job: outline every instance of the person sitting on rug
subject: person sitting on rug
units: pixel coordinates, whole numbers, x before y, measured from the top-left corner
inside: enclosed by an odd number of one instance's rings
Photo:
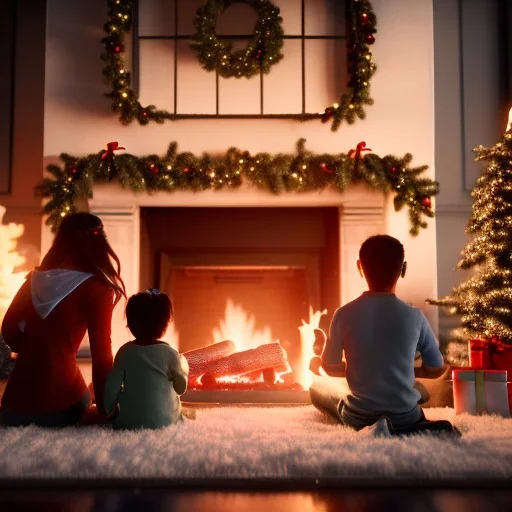
[[[415,387],[415,372],[418,377],[435,378],[444,374],[448,368],[444,363],[435,337],[423,313],[396,297],[395,290],[399,276],[405,277],[406,268],[403,245],[396,239],[387,235],[378,235],[367,239],[361,246],[357,266],[361,276],[366,279],[369,289],[355,300],[338,309],[335,313],[330,326],[330,336],[327,340],[321,357],[313,358],[310,369],[319,375],[320,367],[329,375],[346,377],[349,390],[348,396],[335,401],[327,395],[321,383],[312,386],[310,391],[313,404],[318,408],[357,430],[375,423],[382,417],[387,418],[393,428],[404,428],[427,421],[418,403],[423,399],[420,393]],[[423,366],[415,371],[414,362],[417,351],[421,354]],[[342,360],[342,352],[345,352],[346,368]]]
[[[180,396],[186,391],[188,380],[188,365],[185,359],[179,355],[177,351],[159,339],[165,332],[172,317],[172,305],[168,296],[156,290],[149,290],[130,297],[126,309],[127,326],[136,339],[122,346],[116,356],[112,370],[107,380],[104,397],[106,410],[112,412],[119,406],[119,412],[113,423],[115,429],[159,428],[174,424],[182,420]]]
[[[17,356],[3,395],[0,413],[0,425],[21,426],[32,424],[49,427],[60,427],[80,423],[90,408],[91,396],[76,362],[76,354],[87,330],[92,358],[93,385],[96,397],[102,405],[105,382],[113,362],[111,347],[111,319],[114,306],[125,293],[120,271],[119,259],[107,241],[101,219],[88,213],[75,213],[67,216],[63,219],[52,245],[39,267],[30,273],[13,300],[4,317],[1,332],[6,343]],[[99,422],[106,421],[106,412],[101,405],[94,415]]]

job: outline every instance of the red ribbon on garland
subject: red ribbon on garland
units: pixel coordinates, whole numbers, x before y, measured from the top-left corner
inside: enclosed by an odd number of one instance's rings
[[[372,151],[371,149],[366,147],[366,143],[364,141],[360,141],[362,142],[358,143],[355,150],[353,149],[349,151],[348,156],[353,159],[359,160],[363,151]]]
[[[104,159],[110,156],[114,156],[114,152],[119,150],[123,150],[127,149],[125,147],[121,147],[117,141],[112,141],[114,142],[108,142],[106,148],[108,148],[102,152],[101,158]]]

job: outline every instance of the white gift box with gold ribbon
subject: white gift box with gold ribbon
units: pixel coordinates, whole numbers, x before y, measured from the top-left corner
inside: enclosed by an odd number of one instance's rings
[[[507,386],[507,372],[499,370],[454,369],[452,373],[454,398],[454,406],[456,414],[467,413],[475,415],[482,414],[496,414],[506,417],[510,417]]]

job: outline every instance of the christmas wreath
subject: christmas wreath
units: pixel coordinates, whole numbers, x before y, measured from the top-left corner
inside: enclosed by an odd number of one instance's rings
[[[376,69],[370,47],[375,42],[376,20],[370,1],[366,0],[347,0],[347,24],[348,28],[347,45],[349,76],[348,88],[341,96],[339,102],[327,107],[322,114],[298,114],[286,117],[302,121],[316,119],[320,119],[325,123],[331,122],[331,130],[336,131],[342,122],[354,123],[356,119],[365,117],[365,106],[374,104],[369,92],[371,78]],[[108,21],[104,26],[105,36],[101,39],[105,49],[101,56],[104,62],[103,75],[110,89],[105,95],[112,100],[112,108],[119,116],[120,121],[124,124],[129,124],[135,120],[143,125],[153,122],[162,123],[166,120],[173,120],[203,116],[181,115],[158,109],[153,105],[142,106],[139,101],[137,92],[131,87],[131,77],[125,65],[123,55],[125,48],[124,39],[133,26],[133,0],[108,0]],[[270,53],[265,54],[264,45],[261,55],[263,61],[274,53],[278,39],[269,38],[267,35],[262,41],[270,48]],[[257,59],[258,52],[249,56]],[[233,69],[230,63],[227,69]]]
[[[282,19],[279,15],[279,8],[268,0],[245,0],[257,13],[257,19],[255,27],[254,36],[245,48],[233,52],[232,43],[220,40],[216,34],[217,18],[232,4],[232,0],[209,0],[197,10],[195,25],[197,31],[190,46],[197,52],[198,59],[204,69],[211,71],[217,71],[221,77],[251,78],[261,72],[268,73],[271,67],[283,58],[281,51],[283,44],[283,30],[281,25]]]
[[[431,198],[439,192],[438,182],[420,176],[428,166],[410,167],[413,155],[407,154],[401,158],[390,155],[382,157],[364,151],[372,151],[362,142],[346,154],[313,154],[305,149],[305,139],[300,139],[297,144],[297,152],[290,154],[278,154],[260,153],[253,155],[236,148],[231,148],[223,155],[204,154],[198,157],[189,152],[177,153],[177,144],[172,142],[165,156],[151,155],[140,157],[129,154],[114,156],[114,152],[123,149],[117,142],[108,143],[106,150],[84,157],[75,157],[63,153],[60,157],[65,166],[49,165],[46,170],[53,176],[45,179],[36,189],[40,196],[48,199],[43,211],[48,217],[46,223],[56,229],[63,217],[74,211],[76,198],[91,192],[93,182],[118,181],[122,187],[137,192],[150,193],[156,191],[202,190],[237,189],[244,182],[275,194],[283,192],[305,192],[331,187],[342,193],[350,184],[364,183],[372,189],[385,193],[393,193],[395,210],[408,207],[412,235],[417,235],[420,229],[427,226],[423,216],[434,217]]]

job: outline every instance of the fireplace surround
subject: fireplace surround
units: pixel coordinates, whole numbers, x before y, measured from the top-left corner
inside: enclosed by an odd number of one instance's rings
[[[109,241],[120,258],[122,271],[128,295],[154,285],[166,287],[165,279],[169,279],[169,254],[173,255],[181,270],[204,272],[206,267],[238,267],[246,272],[245,279],[249,278],[247,271],[258,266],[260,271],[280,268],[289,271],[304,269],[310,290],[309,297],[313,307],[331,309],[356,297],[364,288],[364,284],[354,270],[360,245],[368,236],[383,232],[385,224],[384,207],[385,197],[362,186],[352,186],[342,194],[332,190],[274,195],[248,187],[232,190],[143,194],[139,194],[123,189],[118,184],[95,184],[93,196],[88,202],[88,209],[102,219]],[[126,327],[122,307],[115,308],[112,329],[112,337],[114,352],[131,337]],[[315,266],[312,262],[316,250],[319,285],[312,282]],[[174,236],[164,240],[165,229]],[[328,272],[318,272],[318,267],[328,268]],[[222,222],[226,223],[226,230],[217,225]],[[323,226],[324,234],[314,232]],[[307,231],[308,242],[300,231]],[[326,284],[330,279],[336,279],[337,283]],[[211,229],[217,223],[216,235]],[[257,237],[249,235],[252,228]],[[260,254],[255,253],[256,246],[260,249]],[[193,225],[197,231],[191,234]]]

